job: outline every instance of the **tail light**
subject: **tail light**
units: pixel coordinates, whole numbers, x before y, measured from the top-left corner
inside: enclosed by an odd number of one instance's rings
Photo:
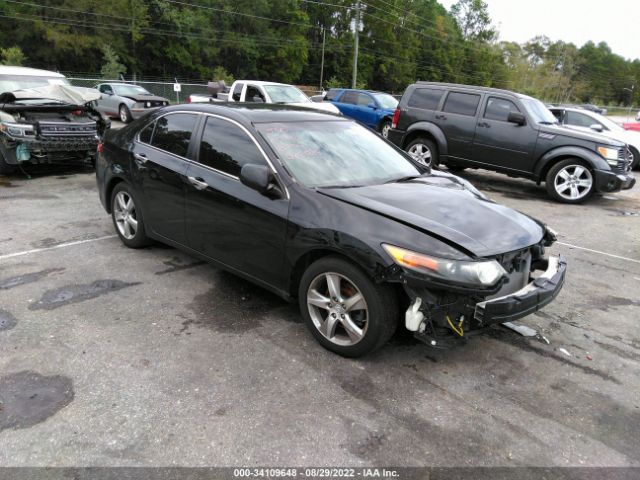
[[[397,108],[394,113],[392,120],[392,124],[391,127],[395,129],[397,128],[398,123],[400,115],[400,110],[401,109]]]
[[[191,103],[192,102],[191,97],[192,96],[188,96],[187,99],[187,103]]]
[[[100,141],[97,146],[97,153],[100,154],[103,152],[103,143],[104,142]]]

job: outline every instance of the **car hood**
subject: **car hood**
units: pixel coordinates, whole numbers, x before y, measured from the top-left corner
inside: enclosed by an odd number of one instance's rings
[[[408,225],[447,243],[451,244],[473,256],[486,257],[518,250],[539,243],[544,235],[544,228],[531,218],[514,210],[484,198],[467,182],[454,176],[432,175],[404,182],[352,188],[320,188],[319,192],[334,199],[352,204]],[[408,248],[420,248],[414,245],[403,245],[403,240],[390,237],[389,241]]]
[[[80,106],[92,101],[100,99],[101,95],[99,91],[91,88],[77,87],[66,85],[50,85],[46,86],[28,89],[17,90],[5,95],[12,96],[17,100],[24,99],[29,99],[56,100],[67,104]]]
[[[569,127],[557,125],[543,125],[539,132],[554,135],[561,135],[567,137],[588,141],[600,144],[610,145],[618,147],[623,147],[624,143],[606,136],[598,133],[584,132],[573,129]]]
[[[142,102],[151,101],[158,102],[156,101],[166,102],[170,102],[166,98],[158,96],[152,95],[118,95],[125,98],[128,98],[137,102]]]

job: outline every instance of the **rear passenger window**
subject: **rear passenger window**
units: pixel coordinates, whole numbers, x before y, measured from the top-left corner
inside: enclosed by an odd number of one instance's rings
[[[357,104],[358,94],[357,92],[350,91],[346,91],[339,100],[339,102],[344,103],[353,104]]]
[[[371,103],[373,103],[373,99],[367,95],[365,94],[359,93],[357,96],[357,105],[362,106],[367,106]]]
[[[335,99],[341,92],[341,90],[331,89],[326,93],[325,100],[330,101]]]
[[[233,92],[232,93],[232,99],[239,102],[241,98],[241,95],[244,84],[242,83],[238,83],[234,88]]]
[[[264,158],[251,138],[238,126],[228,121],[213,117],[209,117],[206,122],[200,146],[198,163],[239,178],[241,168],[246,164],[265,164]]]
[[[510,112],[521,112],[512,101],[505,99],[493,97],[489,97],[485,111],[484,118],[506,122],[508,121],[508,116]]]
[[[155,147],[182,157],[186,157],[192,132],[196,122],[197,116],[193,114],[176,113],[167,115],[160,118],[156,121],[156,126],[152,138],[151,145]]]
[[[430,110],[434,110],[437,108],[444,93],[444,90],[421,88],[416,88],[408,100],[408,106],[410,107]]]
[[[480,99],[480,95],[456,92],[450,92],[446,99],[443,109],[444,112],[451,113],[472,116],[476,114],[477,109]]]

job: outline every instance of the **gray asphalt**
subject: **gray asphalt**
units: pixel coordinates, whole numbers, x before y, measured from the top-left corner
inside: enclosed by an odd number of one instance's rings
[[[400,333],[381,351],[360,360],[345,360],[322,349],[306,330],[295,307],[262,290],[169,247],[157,246],[138,251],[126,249],[114,235],[110,217],[100,208],[92,172],[70,171],[36,175],[31,181],[20,177],[0,178],[0,446],[0,466],[234,466],[243,465],[566,466],[640,466],[640,338],[638,327],[640,300],[640,189],[596,198],[582,206],[565,206],[548,201],[541,186],[478,170],[464,175],[494,199],[542,219],[560,232],[560,242],[550,252],[564,254],[570,262],[566,286],[556,301],[541,312],[522,320],[549,340],[526,338],[500,327],[451,351],[433,350]]]

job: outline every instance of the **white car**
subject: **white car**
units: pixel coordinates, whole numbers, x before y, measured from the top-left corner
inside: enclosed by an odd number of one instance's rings
[[[632,169],[637,169],[640,164],[640,132],[625,129],[605,116],[584,109],[567,107],[554,107],[549,109],[562,125],[572,129],[590,132],[596,132],[613,139],[626,143],[633,155]]]

